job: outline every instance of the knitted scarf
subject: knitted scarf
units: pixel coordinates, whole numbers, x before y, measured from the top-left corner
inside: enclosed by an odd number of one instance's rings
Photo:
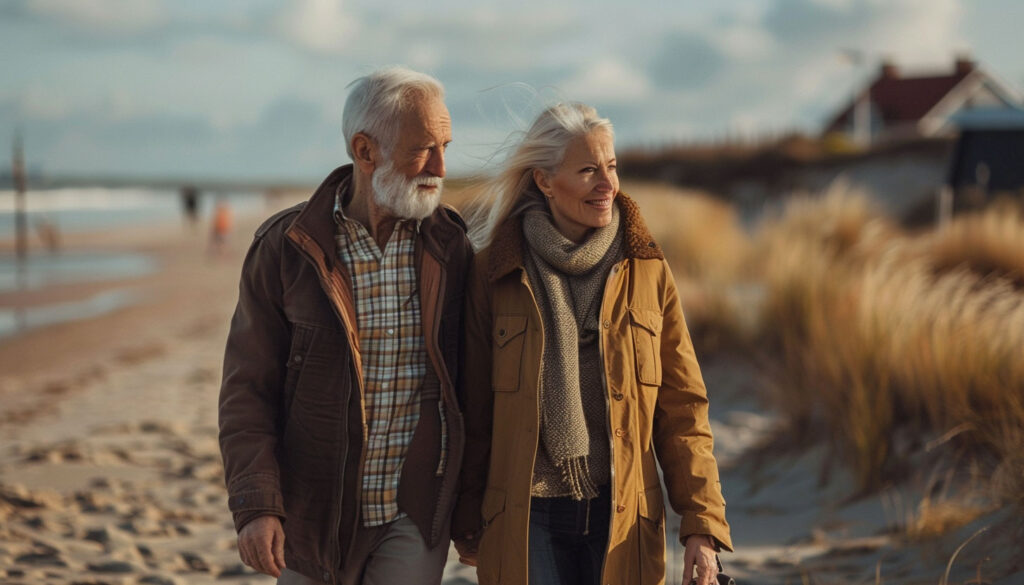
[[[523,231],[526,242],[525,267],[542,315],[545,339],[541,369],[540,404],[542,444],[576,500],[590,499],[598,495],[587,465],[590,438],[588,433],[580,384],[579,346],[593,341],[598,334],[598,312],[607,274],[622,252],[622,238],[619,232],[620,218],[617,206],[612,206],[612,222],[607,226],[595,229],[583,243],[577,245],[559,232],[546,205],[539,201],[523,211]]]

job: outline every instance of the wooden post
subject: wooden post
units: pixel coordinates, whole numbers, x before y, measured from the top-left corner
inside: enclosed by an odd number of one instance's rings
[[[944,185],[938,189],[937,198],[937,206],[936,210],[937,222],[937,228],[940,230],[948,226],[952,219],[953,203],[953,188],[949,185]]]
[[[15,221],[16,279],[18,290],[24,290],[27,286],[28,236],[28,230],[26,212],[26,181],[22,138],[20,132],[16,132],[13,145],[12,176],[15,192]],[[23,329],[25,325],[25,313],[20,307],[16,311],[17,330]]]
[[[858,94],[855,100],[853,116],[854,122],[854,131],[855,141],[860,147],[865,149],[870,148],[872,142],[870,85]]]

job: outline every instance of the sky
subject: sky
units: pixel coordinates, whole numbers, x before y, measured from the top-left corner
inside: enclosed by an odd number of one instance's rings
[[[795,130],[814,133],[887,58],[907,72],[944,72],[958,55],[966,55],[1018,91],[1024,90],[1024,55],[1019,42],[1024,2],[1013,0],[623,0],[489,2],[481,0],[435,0],[417,3],[395,0],[0,0],[0,145],[21,132],[30,169],[50,175],[316,181],[347,159],[340,129],[347,84],[379,67],[399,63],[434,75],[444,83],[455,135],[447,160],[451,175],[477,173],[489,168],[542,108],[560,100],[587,101],[615,124],[617,149],[740,136],[763,136]],[[849,49],[864,55],[858,63],[841,57]]]

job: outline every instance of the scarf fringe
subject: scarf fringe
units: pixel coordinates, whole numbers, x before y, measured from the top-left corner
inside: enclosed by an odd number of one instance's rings
[[[573,499],[578,500],[588,500],[598,497],[598,488],[592,483],[586,457],[576,457],[559,462],[563,478],[566,483],[571,489]]]

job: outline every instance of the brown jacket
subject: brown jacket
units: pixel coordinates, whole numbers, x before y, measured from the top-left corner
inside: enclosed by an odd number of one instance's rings
[[[273,514],[284,518],[286,566],[319,581],[337,584],[358,518],[366,426],[357,322],[348,274],[336,251],[333,209],[337,187],[350,179],[352,166],[336,168],[307,202],[279,213],[258,229],[242,270],[239,298],[227,342],[220,400],[220,440],[231,509],[237,531],[257,516]],[[436,543],[451,510],[464,443],[464,428],[454,389],[457,375],[465,278],[472,254],[461,219],[455,212],[441,208],[422,221],[415,253],[424,332],[429,359],[428,372],[423,385],[421,416],[406,457],[398,493],[399,506],[415,522],[428,542]],[[447,426],[447,463],[443,477],[436,475],[441,451],[439,400],[445,411]]]
[[[602,353],[608,408],[608,431],[612,449],[612,523],[601,583],[620,585],[663,584],[665,577],[665,534],[663,497],[656,461],[660,461],[671,506],[682,516],[681,535],[710,534],[721,547],[732,550],[716,461],[713,456],[707,397],[670,270],[632,200],[620,193],[616,199],[623,218],[625,259],[613,266],[604,290],[600,312]],[[475,258],[468,282],[466,355],[460,392],[467,424],[467,445],[452,531],[455,536],[474,533],[483,527],[478,556],[478,577],[481,585],[527,583],[528,530],[532,473],[539,435],[538,390],[543,341],[541,317],[523,266],[523,241],[520,218],[514,217],[498,228],[493,244]]]

